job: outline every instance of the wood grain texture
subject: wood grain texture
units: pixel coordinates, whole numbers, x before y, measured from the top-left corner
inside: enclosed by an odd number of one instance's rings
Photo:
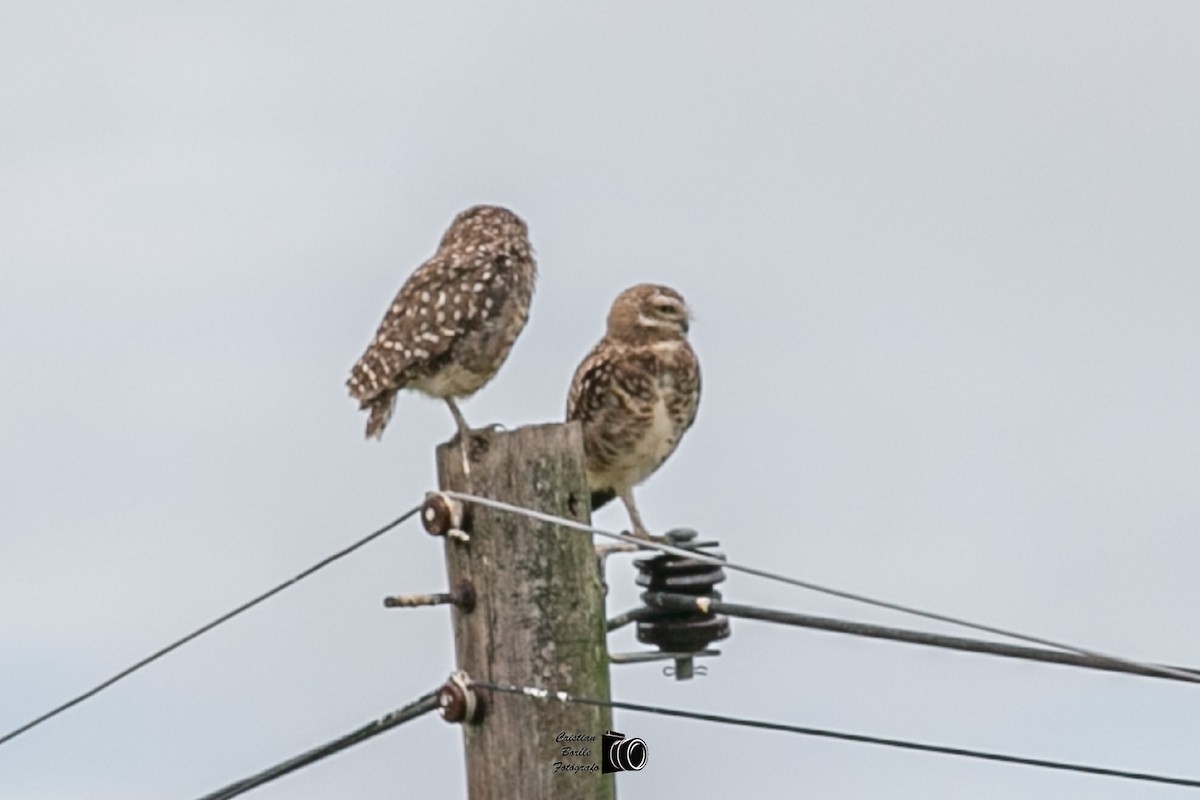
[[[603,593],[591,536],[512,514],[468,504],[466,526],[470,542],[446,541],[446,560],[450,587],[469,579],[477,594],[476,608],[471,612],[452,611],[458,667],[476,680],[552,689],[604,700],[610,699]],[[481,692],[488,697],[488,715],[481,724],[464,726],[469,797],[473,800],[541,799],[610,800],[615,796],[612,776],[594,772],[556,772],[553,764],[600,764],[600,736],[611,727],[611,709],[538,700],[516,695]],[[470,479],[463,475],[459,447],[442,444],[437,453],[440,487],[467,492],[588,523],[589,503],[580,426],[573,423],[532,426],[488,435],[486,450],[473,453]],[[558,733],[595,735],[595,742],[558,742]],[[561,755],[564,747],[591,749],[591,757]]]

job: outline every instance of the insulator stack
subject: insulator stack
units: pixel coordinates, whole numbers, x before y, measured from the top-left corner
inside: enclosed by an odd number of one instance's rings
[[[726,616],[702,611],[698,608],[693,610],[669,610],[656,607],[653,602],[654,593],[660,592],[719,600],[722,595],[713,587],[726,579],[723,569],[718,565],[674,554],[663,553],[651,558],[635,560],[635,565],[639,572],[635,582],[646,589],[641,598],[650,614],[638,621],[636,628],[638,641],[657,646],[662,652],[693,653],[704,650],[710,643],[729,637],[729,621]],[[696,552],[712,558],[724,560],[724,554],[711,549],[717,542],[695,542],[697,532],[689,530],[676,530],[667,534],[668,542],[675,547]],[[681,680],[692,676],[690,659],[677,659],[675,676]]]

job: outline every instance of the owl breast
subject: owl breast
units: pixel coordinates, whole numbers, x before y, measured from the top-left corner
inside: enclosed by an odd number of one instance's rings
[[[674,450],[678,443],[681,432],[680,428],[672,418],[665,395],[660,393],[651,410],[650,423],[641,439],[635,446],[631,467],[630,484],[636,485],[642,482],[660,466]]]

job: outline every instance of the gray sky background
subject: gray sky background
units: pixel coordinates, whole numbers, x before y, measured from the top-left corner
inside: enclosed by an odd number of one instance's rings
[[[0,729],[13,728],[396,516],[434,484],[432,448],[453,431],[442,404],[405,397],[382,444],[369,443],[342,383],[400,283],[432,250],[453,213],[478,201],[506,204],[527,218],[542,270],[531,321],[500,377],[463,409],[472,424],[558,420],[573,367],[599,335],[614,294],[645,279],[675,285],[691,302],[706,388],[697,423],[675,458],[638,493],[650,527],[697,526],[736,559],[835,586],[1166,664],[1199,665],[1200,457],[1200,5],[1114,2],[1043,3],[132,3],[5,2],[0,15]],[[383,595],[444,588],[440,549],[411,524],[0,750],[0,796],[22,800],[194,798],[357,726],[439,684],[454,666],[445,610],[384,611]],[[740,622],[705,678],[677,685],[652,666],[614,668],[614,697],[929,742],[1199,777],[1200,687],[942,652]],[[621,798],[768,797],[1173,798],[1183,790],[621,713],[617,728],[649,742],[650,766],[618,780]],[[461,731],[429,717],[255,792],[257,800],[462,796]],[[723,588],[730,600],[938,630],[942,628],[736,575]],[[633,573],[625,561],[612,572],[611,612],[634,605]],[[617,506],[596,515],[610,529],[627,521]],[[609,642],[613,650],[635,647],[629,631]]]

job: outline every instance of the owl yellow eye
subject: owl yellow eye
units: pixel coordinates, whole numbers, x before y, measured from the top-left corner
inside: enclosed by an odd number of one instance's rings
[[[674,306],[670,304],[660,304],[656,306],[656,310],[660,313],[665,314],[671,314],[674,310]]]

